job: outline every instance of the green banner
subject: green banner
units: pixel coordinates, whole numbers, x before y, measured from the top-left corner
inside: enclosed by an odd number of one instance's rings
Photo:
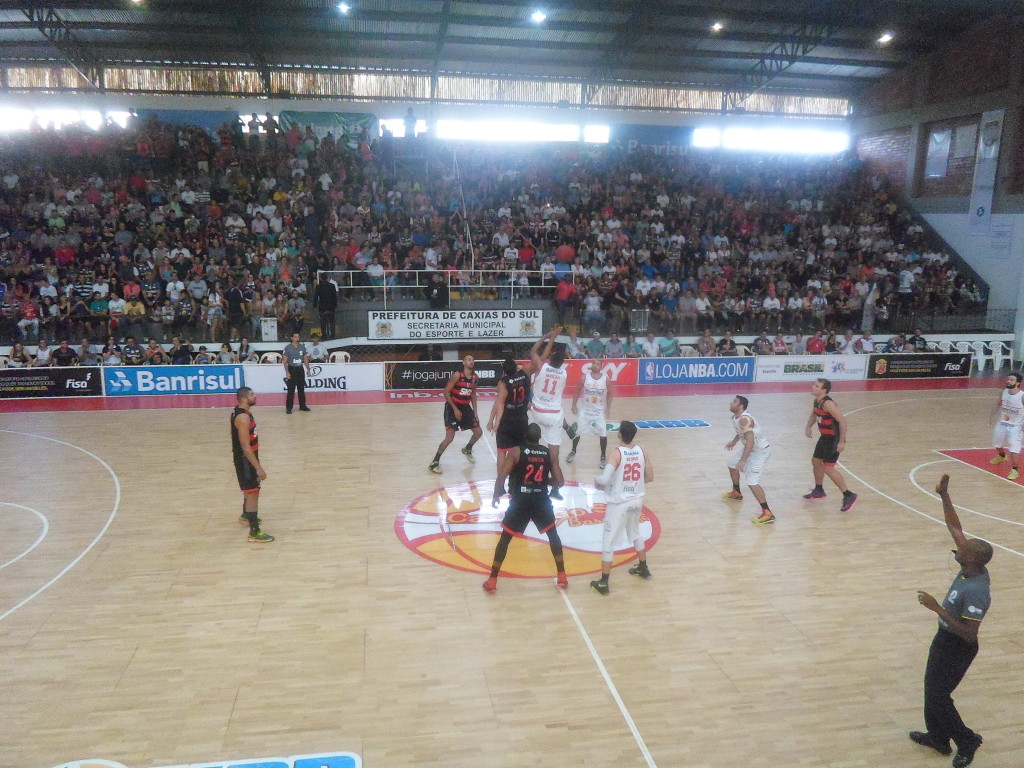
[[[352,149],[356,149],[360,137],[365,129],[371,141],[378,136],[378,119],[374,114],[361,113],[307,112],[301,111],[282,111],[277,118],[283,131],[289,130],[294,123],[302,132],[309,125],[317,137],[322,139],[329,131],[333,134],[337,142],[343,142]]]

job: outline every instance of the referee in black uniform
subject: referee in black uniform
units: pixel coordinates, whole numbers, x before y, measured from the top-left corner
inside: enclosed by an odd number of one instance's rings
[[[310,411],[311,409],[307,407],[305,395],[305,375],[310,372],[310,358],[304,344],[300,342],[298,332],[291,335],[291,343],[284,348],[282,353],[286,379],[286,413],[292,414],[295,395],[297,390],[300,411]]]

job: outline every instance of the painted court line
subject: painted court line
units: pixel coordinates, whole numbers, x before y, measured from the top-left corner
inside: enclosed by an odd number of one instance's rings
[[[921,464],[913,468],[910,472],[908,476],[912,484],[919,490],[926,495],[938,501],[940,497],[921,486],[916,479],[916,473],[921,469],[925,467],[954,460],[951,456],[950,458],[942,459]],[[1024,522],[1015,521],[980,512],[962,505],[954,504],[954,507],[974,515],[996,521],[1018,526],[1024,526]]]
[[[93,549],[109,528],[118,513],[122,492],[120,480],[117,475],[107,462],[95,454],[79,446],[60,440],[31,433],[11,430],[0,429],[0,432],[35,438],[63,445],[77,450],[98,462],[110,475],[114,482],[115,490],[115,499],[110,515],[97,535],[83,551],[46,584],[0,615],[1,622],[55,584],[74,567]]]
[[[951,449],[935,450],[934,452],[944,456],[951,460],[972,468],[994,478],[999,479],[1017,488],[1023,487],[1018,482],[1010,480],[1007,478],[961,459],[956,456],[946,452],[947,450],[952,451],[975,450],[993,450],[991,449],[976,449]]]
[[[560,590],[560,594],[597,667],[631,732],[649,768],[658,768],[639,730],[624,703],[602,660],[584,627],[567,594],[564,590]]]
[[[945,521],[918,509],[882,491],[858,475],[847,465],[841,462],[839,464],[847,473],[873,492],[897,505],[938,524],[945,526]],[[917,398],[906,398],[878,403],[852,410],[845,414],[848,417],[859,412],[883,406],[917,401]],[[990,539],[986,539],[992,546],[1020,557],[1024,558],[1024,553],[1018,551],[1000,544]],[[932,464],[956,461],[953,457],[926,464]],[[940,399],[955,399],[960,400],[965,398],[960,397],[956,398],[937,398]],[[988,398],[974,397],[973,399],[990,399]],[[971,534],[965,528],[964,534]]]

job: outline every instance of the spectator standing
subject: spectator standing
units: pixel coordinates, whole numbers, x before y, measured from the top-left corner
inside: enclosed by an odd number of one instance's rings
[[[306,403],[305,388],[305,375],[309,373],[310,359],[306,346],[300,342],[300,337],[298,333],[293,333],[290,342],[284,349],[282,353],[286,380],[286,414],[292,414],[295,396],[297,390],[300,411],[311,411]]]
[[[323,273],[318,276],[316,289],[314,295],[314,304],[318,309],[321,334],[323,339],[333,339],[337,337],[336,328],[336,313],[338,301],[338,292],[336,284]]]

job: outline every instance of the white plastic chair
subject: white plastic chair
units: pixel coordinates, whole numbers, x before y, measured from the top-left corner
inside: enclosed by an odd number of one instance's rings
[[[984,342],[978,341],[970,342],[970,347],[974,355],[978,372],[984,371],[987,364],[993,361],[993,358],[990,354],[988,348]]]
[[[680,357],[694,357],[699,356],[695,348],[691,346],[687,345],[682,345],[679,347]]]
[[[940,352],[945,353],[952,353],[953,349],[953,344],[948,340],[942,340],[937,342],[937,347]]]
[[[1007,361],[1012,367],[1013,363],[1013,349],[1001,341],[993,341],[989,343],[989,349],[992,358],[994,371],[999,371]]]
[[[260,358],[260,364],[275,363],[280,364],[283,359],[281,353],[277,352],[265,352]]]
[[[959,342],[954,342],[954,346],[957,352],[971,354],[972,350],[969,342],[965,341],[957,341]]]
[[[0,369],[3,369],[7,367],[9,360],[10,359],[6,356],[0,356]]]
[[[335,351],[330,353],[328,359],[330,363],[346,363],[350,362],[350,353],[347,351]]]
[[[751,351],[749,347],[745,345],[737,344],[736,348],[738,356],[751,356]]]

